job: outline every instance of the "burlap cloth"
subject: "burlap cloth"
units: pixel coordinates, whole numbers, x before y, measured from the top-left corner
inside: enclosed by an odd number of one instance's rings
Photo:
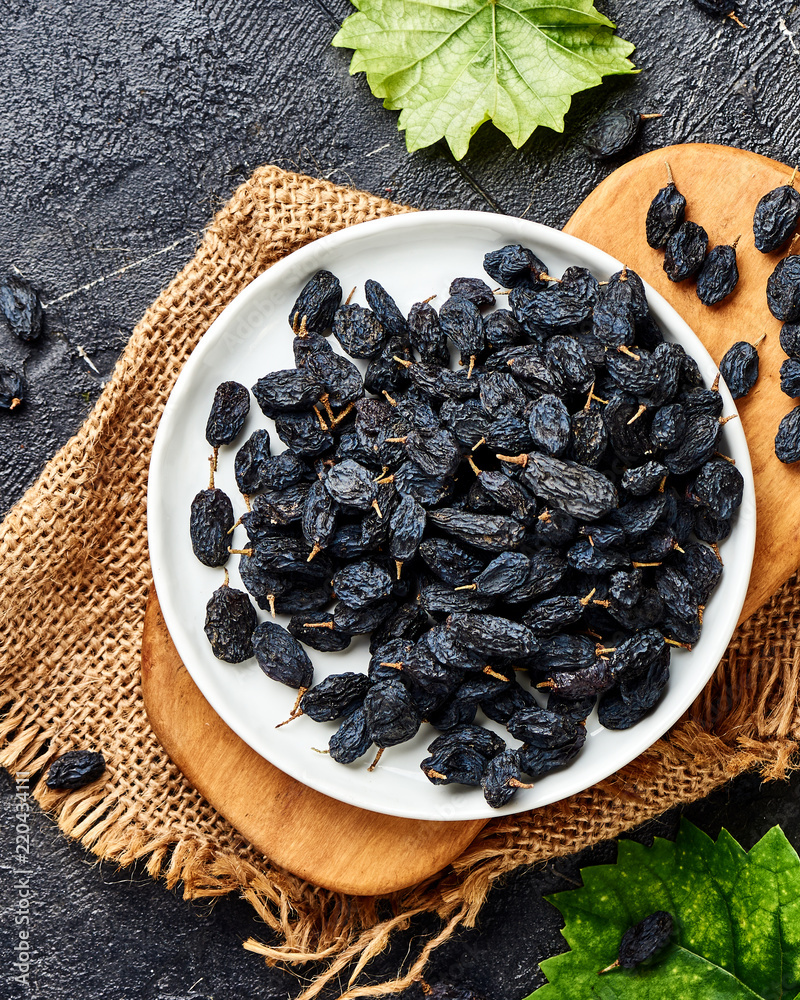
[[[697,799],[746,769],[758,769],[769,779],[786,776],[800,730],[798,706],[800,581],[796,575],[735,636],[714,678],[680,724],[620,773],[569,799],[529,813],[493,820],[452,868],[421,885],[378,901],[322,891],[273,865],[255,851],[193,790],[165,755],[148,726],[138,680],[144,606],[150,582],[145,509],[149,456],[160,415],[181,366],[215,317],[253,278],[298,246],[345,226],[410,209],[352,190],[264,166],[239,188],[211,224],[194,258],[159,297],[140,322],[91,416],[5,519],[0,544],[2,665],[1,676],[0,764],[12,771],[38,771],[57,751],[88,746],[102,750],[110,766],[104,785],[70,793],[52,793],[40,783],[34,795],[65,833],[102,858],[125,866],[141,858],[152,876],[163,876],[170,887],[182,881],[186,898],[241,892],[273,932],[274,947],[247,942],[271,962],[328,961],[328,970],[302,995],[308,999],[341,974],[352,983],[347,998],[400,990],[420,974],[430,953],[460,925],[472,925],[493,882],[513,869],[610,838],[673,805]],[[394,982],[361,986],[369,959],[385,948],[391,933],[426,911],[442,918],[439,935],[419,944]]]

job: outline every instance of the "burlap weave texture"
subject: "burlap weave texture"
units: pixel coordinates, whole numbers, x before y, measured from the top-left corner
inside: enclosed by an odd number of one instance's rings
[[[409,209],[370,195],[264,166],[237,191],[211,224],[194,258],[161,295],[140,322],[91,416],[6,518],[0,539],[0,694],[5,711],[0,721],[0,763],[12,771],[39,771],[56,752],[89,745],[103,751],[110,766],[105,780],[79,792],[54,793],[39,785],[35,796],[63,830],[100,857],[123,865],[145,858],[149,872],[173,885],[182,881],[187,898],[241,891],[280,940],[274,947],[248,943],[270,961],[330,961],[329,969],[304,994],[308,999],[345,970],[354,984],[346,996],[376,995],[405,987],[423,969],[428,954],[460,925],[472,925],[494,880],[517,867],[609,838],[677,803],[696,800],[744,769],[759,768],[768,778],[785,776],[800,730],[798,702],[800,577],[792,578],[759,613],[738,630],[714,678],[683,720],[636,761],[599,785],[544,809],[491,821],[463,856],[443,875],[385,900],[394,917],[379,916],[375,901],[318,890],[259,856],[190,786],[165,756],[148,726],[139,686],[139,660],[145,601],[150,582],[145,519],[148,463],[159,416],[182,365],[216,315],[256,276],[298,246],[345,226]],[[358,975],[391,935],[420,912],[436,912],[443,920],[441,933],[418,951],[393,983],[359,987]]]

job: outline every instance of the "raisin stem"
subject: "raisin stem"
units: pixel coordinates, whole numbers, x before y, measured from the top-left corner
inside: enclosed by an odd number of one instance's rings
[[[477,443],[471,448],[472,452],[476,451],[481,445],[486,443],[486,441],[485,437],[481,437]]]
[[[766,338],[767,334],[765,330],[753,344],[754,347],[758,347]]]
[[[331,427],[335,427],[348,416],[354,407],[354,403],[350,402],[337,416],[332,419],[331,423]]]
[[[412,362],[394,355],[393,355],[391,359],[403,366],[403,367],[408,368],[412,366]]]
[[[379,519],[383,519],[383,515],[377,499],[373,499],[371,506],[375,511]]]
[[[644,404],[640,404],[638,409],[635,415],[631,419],[627,421],[626,425],[629,426],[639,419],[642,415],[646,412],[647,408]]]
[[[674,184],[674,180],[672,170],[670,165],[668,161],[664,161],[667,172],[668,178],[668,184]]]
[[[648,113],[644,114],[640,114],[640,119],[644,121],[645,120],[655,119],[663,117],[663,113]]]
[[[593,597],[596,592],[596,587],[593,587],[589,593],[585,597],[580,599],[579,603],[584,607],[585,607],[591,602]]]
[[[447,781],[447,776],[435,770],[431,769],[426,772],[428,777],[432,777],[438,778],[442,780]]]
[[[357,286],[354,286],[348,296],[345,302],[345,305],[349,305],[355,293]]]
[[[400,437],[387,438],[386,443],[396,443],[405,444],[407,440],[407,436]]]
[[[664,641],[669,645],[679,648],[690,650],[693,648],[691,644],[684,643],[664,637]]]
[[[398,582],[401,578],[402,569],[403,565],[403,561],[399,560],[395,560],[396,574]]]
[[[734,11],[732,11],[726,15],[726,16],[739,26],[739,27],[747,31],[747,26],[737,17]]]
[[[736,464],[735,460],[729,456],[726,455],[718,451],[714,451],[714,455],[723,459],[735,466]]]
[[[322,430],[326,431],[330,430],[328,426],[325,422],[317,406],[315,404],[312,408],[318,419],[318,421]]]
[[[375,758],[368,768],[367,767],[368,772],[372,772],[376,767],[384,751],[384,748],[379,748]]]
[[[329,421],[333,422],[335,420],[335,416],[330,406],[329,398],[329,394],[326,393],[322,396],[321,396],[319,401],[323,404]]]
[[[474,365],[475,365],[476,355],[472,354],[470,357],[470,360],[468,370],[467,378],[470,379],[473,373]]]
[[[510,778],[507,783],[509,787],[520,788],[525,789],[534,787],[534,783],[524,783],[515,778]]]
[[[498,460],[520,465],[524,468],[528,465],[529,455],[526,453],[516,456],[510,456],[497,453],[496,457]]]
[[[275,728],[281,728],[297,718],[301,717],[304,713],[301,711],[299,711],[294,714],[290,714],[288,718],[282,722],[276,725]]]
[[[638,568],[657,567],[663,564],[660,562],[633,562],[631,564],[634,568]]]
[[[438,296],[434,292],[434,294],[423,300],[422,299],[422,304],[427,304],[433,300]]]
[[[600,606],[606,608],[610,607],[610,601],[606,599],[600,600],[601,599],[596,599],[591,602],[595,605]]]
[[[239,549],[228,547],[229,554],[236,554],[249,556],[253,555],[253,548]]]
[[[390,662],[381,661],[379,664],[380,666],[389,667],[399,670],[403,668],[403,661]]]
[[[316,542],[314,542],[310,553],[306,561],[307,563],[312,561],[315,557],[321,550],[321,546]]]
[[[619,960],[615,960],[612,964],[598,971],[597,975],[601,975],[619,967]]]
[[[21,405],[22,400],[17,397],[13,397],[13,398],[9,407],[9,411],[13,411],[17,406]]]
[[[275,601],[275,594],[271,593],[267,595],[267,598],[272,619],[276,618]]]
[[[793,187],[798,171],[798,166],[795,166],[792,173],[789,183],[789,187]]]
[[[477,583],[472,583],[467,585],[462,585],[454,588],[454,591],[475,590],[477,589]]]
[[[711,387],[711,391],[718,392],[720,379],[720,372],[718,371],[714,380]]]
[[[225,568],[224,571],[224,579],[223,586],[228,588],[229,584],[229,574],[227,568]]]
[[[303,628],[325,628],[333,630],[335,627],[333,620],[328,622],[318,623],[303,623]]]
[[[618,352],[622,353],[632,358],[637,361],[641,361],[641,356],[631,351],[626,345],[622,345],[617,348]]]
[[[476,464],[473,459],[471,455],[467,459],[468,463],[472,469],[476,476],[480,476],[482,471]]]
[[[483,673],[494,678],[505,682],[508,681],[508,678],[492,669],[491,666],[488,665],[483,668]]]
[[[216,467],[215,456],[213,453],[208,459],[210,467],[209,482],[208,490],[212,490],[215,488],[215,473]]]
[[[719,424],[724,426],[726,423],[738,417],[738,414],[732,414],[725,417],[719,417]]]

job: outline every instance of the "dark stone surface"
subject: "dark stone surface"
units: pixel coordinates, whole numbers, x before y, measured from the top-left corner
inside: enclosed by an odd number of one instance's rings
[[[0,361],[25,367],[31,396],[18,412],[0,414],[0,510],[9,508],[88,414],[135,323],[151,300],[188,259],[210,214],[257,164],[269,161],[428,208],[468,208],[508,212],[560,227],[596,183],[617,165],[589,161],[579,142],[582,130],[605,106],[629,106],[665,114],[644,127],[639,150],[675,142],[700,141],[739,145],[787,162],[797,162],[800,94],[794,84],[800,64],[800,12],[792,0],[746,0],[739,9],[750,30],[704,16],[687,0],[654,0],[646,5],[604,0],[597,3],[636,45],[641,76],[610,82],[575,99],[564,137],[543,129],[517,152],[489,124],[480,129],[465,160],[456,164],[442,144],[409,156],[396,126],[397,116],[371,97],[363,77],[348,77],[349,54],[328,46],[337,24],[352,7],[344,0],[228,0],[153,0],[136,6],[116,0],[4,0],[0,50],[0,197],[0,272],[16,267],[38,287],[47,306],[47,329],[38,345],[24,346],[0,328]],[[0,996],[58,999],[291,997],[302,985],[294,975],[270,968],[239,946],[245,936],[268,937],[245,903],[228,897],[211,904],[187,904],[137,867],[119,872],[64,839],[50,820],[35,811],[30,814],[33,970],[30,988],[14,984],[4,962]],[[574,884],[580,865],[613,859],[614,844],[605,846],[515,874],[494,890],[475,931],[461,933],[435,957],[429,979],[452,979],[479,987],[490,1000],[518,1000],[539,983],[538,960],[563,948],[558,916],[541,895]],[[712,835],[724,824],[748,847],[776,821],[799,847],[798,782],[765,786],[748,775],[685,812]],[[2,783],[3,824],[0,846],[0,948],[8,956],[16,937],[15,842],[10,781]],[[420,920],[372,965],[375,976],[393,973],[432,922]],[[678,816],[675,811],[635,833],[638,838],[674,833]]]

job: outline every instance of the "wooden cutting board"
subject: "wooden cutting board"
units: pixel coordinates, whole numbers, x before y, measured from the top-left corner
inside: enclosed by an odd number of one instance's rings
[[[778,463],[772,447],[777,424],[794,403],[780,392],[778,371],[784,358],[778,342],[779,323],[770,315],[765,302],[765,283],[781,254],[763,255],[753,247],[752,214],[761,195],[790,179],[791,169],[759,155],[727,147],[695,144],[660,149],[623,165],[598,186],[566,225],[565,231],[594,244],[635,269],[667,299],[696,332],[716,361],[735,340],[756,340],[765,330],[768,338],[760,345],[761,375],[753,392],[738,404],[753,462],[758,510],[758,535],[755,561],[743,618],[755,611],[800,565],[800,469]],[[224,724],[204,699],[180,659],[168,633],[153,588],[147,605],[142,651],[142,688],[150,723],[165,750],[195,788],[250,842],[276,863],[322,887],[357,895],[380,895],[412,885],[441,870],[470,844],[486,822],[425,822],[388,817],[343,804],[293,780],[255,753]],[[737,291],[718,307],[706,308],[697,299],[693,280],[675,286],[662,272],[663,255],[647,246],[643,224],[651,198],[666,182],[665,160],[669,160],[677,185],[688,200],[687,216],[707,229],[712,244],[730,243],[741,233],[738,254],[741,278]]]
[[[618,168],[586,198],[564,229],[628,264],[665,297],[703,342],[716,362],[736,340],[754,342],[766,331],[766,339],[759,345],[760,375],[753,391],[736,403],[750,448],[757,504],[757,531],[755,560],[741,620],[748,618],[800,567],[800,465],[784,465],[774,455],[774,438],[781,419],[795,403],[780,391],[779,368],[786,357],[779,345],[780,324],[768,310],[765,291],[768,278],[786,251],[765,255],[755,249],[752,227],[754,209],[763,194],[790,181],[793,169],[760,155],[735,148],[705,144],[686,144],[653,151]],[[666,161],[670,164],[677,187],[687,199],[686,217],[703,226],[709,235],[709,245],[730,244],[741,235],[736,254],[741,278],[736,290],[718,306],[706,307],[698,300],[693,279],[675,285],[663,273],[663,253],[647,246],[644,221],[651,199],[667,182]]]

